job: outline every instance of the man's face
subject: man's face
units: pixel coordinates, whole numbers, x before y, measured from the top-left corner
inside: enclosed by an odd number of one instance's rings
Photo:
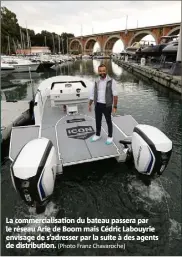
[[[99,67],[98,71],[99,75],[102,79],[106,78],[106,74],[107,76],[106,71],[106,67]]]

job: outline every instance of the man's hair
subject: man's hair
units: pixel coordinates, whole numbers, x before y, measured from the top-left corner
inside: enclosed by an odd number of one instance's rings
[[[100,67],[105,67],[106,69],[106,65],[102,63],[98,66],[98,70]]]

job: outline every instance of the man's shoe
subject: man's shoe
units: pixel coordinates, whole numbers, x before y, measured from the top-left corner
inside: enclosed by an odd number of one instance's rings
[[[112,137],[108,137],[106,143],[108,145],[112,144],[113,140],[113,138]]]
[[[102,137],[100,136],[94,135],[91,139],[91,140],[89,141],[94,142],[100,139]]]

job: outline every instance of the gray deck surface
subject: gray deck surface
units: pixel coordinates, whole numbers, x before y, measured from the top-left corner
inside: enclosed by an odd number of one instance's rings
[[[114,144],[108,145],[104,144],[106,143],[108,129],[103,115],[101,139],[95,142],[91,142],[90,140],[93,134],[95,134],[95,119],[94,108],[92,108],[92,112],[88,112],[88,104],[83,104],[78,106],[79,114],[75,115],[68,115],[64,112],[62,107],[51,107],[50,99],[48,98],[45,103],[41,129],[41,137],[45,137],[51,140],[55,148],[56,148],[58,163],[63,164],[63,166],[75,164],[81,162],[103,159],[119,156],[122,150],[122,146],[119,142],[119,140],[127,138],[129,136],[131,137],[134,128],[138,123],[129,115],[112,118],[113,122],[124,132],[124,134],[119,131],[117,127],[113,125],[113,132]],[[12,141],[13,145],[18,145],[15,150],[13,150],[11,154],[12,158],[16,156],[18,150],[20,150],[23,145],[34,138],[38,138],[39,127],[32,127],[24,129],[20,128],[13,129],[13,136]],[[21,139],[19,143],[19,139]]]
[[[9,125],[14,123],[14,121],[18,119],[22,114],[23,113],[29,109],[29,103],[28,101],[24,101],[12,102],[1,101],[1,129],[2,127],[5,128],[9,126]]]
[[[107,125],[103,115],[102,132],[102,138],[96,142],[90,142],[91,137],[95,132],[95,121],[94,108],[92,108],[92,112],[88,112],[88,104],[83,104],[78,106],[79,114],[77,115],[66,115],[62,108],[57,107],[51,108],[50,101],[48,98],[45,105],[43,120],[42,125],[41,135],[50,139],[53,143],[57,150],[59,160],[61,160],[63,164],[75,163],[86,160],[97,158],[99,159],[111,157],[118,156],[119,154],[118,150],[122,150],[121,143],[120,145],[119,140],[127,138],[126,136],[131,136],[133,129],[137,123],[130,115],[126,116],[117,117],[113,117],[113,121],[121,128],[126,135],[123,135],[114,125],[113,128],[114,144],[108,145],[104,144],[107,138]],[[75,138],[73,134],[73,136],[69,137],[66,130],[73,128],[73,129],[86,126],[93,128],[93,132],[85,139]],[[74,119],[85,119],[85,121],[77,122],[67,123],[67,120],[71,120]],[[82,137],[82,132],[81,134],[76,134]],[[57,133],[57,139],[55,138]]]
[[[13,160],[14,160],[19,152],[25,144],[32,140],[36,138],[38,138],[39,132],[39,126],[33,126],[25,127],[21,126],[23,127],[14,127],[12,128],[11,137],[11,142],[10,146],[9,155],[12,159]]]
[[[83,122],[76,122],[71,124],[63,123],[58,124],[57,129],[57,131],[59,146],[60,157],[63,159],[63,163],[79,162],[79,161],[108,156],[114,155],[115,156],[119,155],[115,146],[113,145],[106,145],[105,142],[107,138],[106,134],[103,135],[103,138],[96,142],[90,142],[91,137],[95,132],[95,131],[86,139],[80,139],[72,138],[74,137],[69,138],[66,132],[66,129],[75,127],[86,126],[90,126],[94,129],[95,125],[95,121],[93,120],[89,120],[89,119]],[[84,119],[84,116],[80,116],[83,117]],[[87,119],[86,116],[85,119]]]
[[[138,124],[134,118],[130,115],[124,115],[126,116],[115,117],[112,118],[113,124],[116,124],[120,129],[122,128],[123,133],[128,137],[130,137],[132,135],[134,127]]]

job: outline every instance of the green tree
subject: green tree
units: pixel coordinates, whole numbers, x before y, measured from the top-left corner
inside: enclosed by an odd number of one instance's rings
[[[10,50],[13,51],[13,48],[12,39],[14,39],[14,42],[20,39],[18,34],[19,30],[19,26],[18,21],[15,14],[9,10],[5,7],[1,7],[1,51],[2,53],[6,53],[8,49],[8,37],[9,35],[10,46]]]
[[[51,32],[44,30],[43,30],[39,33],[35,34],[34,30],[27,29],[23,27],[19,26],[19,24],[15,13],[12,12],[5,7],[1,7],[1,53],[7,54],[8,52],[8,39],[9,37],[10,49],[11,53],[15,53],[16,48],[23,47],[28,47],[27,30],[31,42],[31,46],[45,46],[45,44],[49,47],[52,52],[58,53],[59,49],[63,53],[67,53],[67,39],[74,36],[73,34],[64,32],[60,35],[56,34],[55,32]],[[60,40],[59,42],[58,37],[59,35]],[[21,44],[24,43],[23,45]]]

